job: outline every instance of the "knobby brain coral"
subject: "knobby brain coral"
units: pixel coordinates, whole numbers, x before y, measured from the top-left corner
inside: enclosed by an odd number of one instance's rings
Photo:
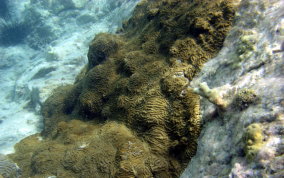
[[[232,0],[204,1],[195,0],[191,1],[183,0],[165,0],[151,1],[143,0],[138,4],[131,17],[115,35],[103,33],[96,36],[90,45],[88,55],[89,63],[82,71],[77,78],[75,84],[58,88],[45,102],[42,109],[45,126],[44,130],[40,135],[44,137],[43,141],[39,141],[36,135],[26,138],[16,145],[16,153],[10,156],[20,165],[25,168],[23,173],[24,177],[50,176],[69,177],[178,177],[196,151],[198,138],[201,129],[199,107],[199,96],[193,93],[187,86],[192,78],[198,73],[203,63],[216,54],[221,48],[226,35],[230,28],[234,16],[235,8]]]

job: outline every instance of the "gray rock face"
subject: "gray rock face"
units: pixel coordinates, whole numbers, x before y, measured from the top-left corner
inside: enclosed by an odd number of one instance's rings
[[[0,154],[0,177],[2,176],[4,178],[19,178],[21,174],[21,170],[20,169],[16,164],[11,161],[4,155]]]
[[[280,50],[284,40],[284,2],[280,0],[242,0],[237,14],[235,24],[227,38],[221,51],[218,56],[210,60],[204,67],[199,75],[191,83],[191,87],[202,96],[202,109],[203,128],[199,139],[197,153],[181,176],[182,178],[191,177],[197,178],[202,177],[284,177],[284,103],[284,53]],[[276,53],[273,51],[280,51]]]

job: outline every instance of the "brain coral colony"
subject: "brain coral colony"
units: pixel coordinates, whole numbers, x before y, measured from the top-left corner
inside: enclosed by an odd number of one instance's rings
[[[59,87],[54,92],[46,101],[42,109],[45,125],[44,131],[40,134],[28,137],[16,145],[16,153],[10,156],[22,169],[23,177],[43,177],[47,176],[70,177],[153,177],[178,177],[195,153],[200,129],[199,97],[186,87],[188,83],[200,69],[203,63],[215,55],[221,48],[226,34],[229,30],[234,16],[234,7],[231,1],[222,0],[218,1],[204,0],[166,0],[148,1],[144,0],[138,4],[132,16],[115,35],[103,33],[96,36],[90,45],[88,55],[89,63],[78,76],[74,85]]]

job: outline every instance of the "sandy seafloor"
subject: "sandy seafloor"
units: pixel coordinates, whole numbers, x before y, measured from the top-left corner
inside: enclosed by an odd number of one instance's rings
[[[7,13],[0,16],[0,27],[1,31],[8,26],[10,29],[11,37],[0,38],[0,146],[0,153],[7,154],[13,152],[13,145],[23,138],[35,133],[41,131],[42,123],[40,112],[40,105],[50,94],[52,90],[58,86],[66,84],[72,84],[76,76],[87,61],[88,44],[94,37],[96,33],[103,32],[109,32],[114,33],[130,15],[138,0],[74,0],[60,1],[50,0],[46,1],[38,0],[3,0],[1,6],[7,5]],[[23,24],[27,26],[18,26],[13,30],[12,24]],[[10,41],[6,39],[16,39]]]

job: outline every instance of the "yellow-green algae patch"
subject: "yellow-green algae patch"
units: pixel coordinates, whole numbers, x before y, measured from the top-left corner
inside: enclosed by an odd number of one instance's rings
[[[261,148],[264,144],[264,137],[262,132],[264,131],[259,123],[255,123],[250,125],[246,128],[245,136],[244,134],[245,146],[245,151],[247,159],[250,160],[254,159],[257,154]]]
[[[229,30],[234,16],[235,8],[231,0],[196,0],[192,1],[184,0],[143,0],[137,6],[131,18],[123,24],[123,28],[119,30],[117,34],[100,34],[96,36],[90,45],[88,56],[89,62],[76,79],[75,84],[58,88],[43,105],[42,111],[44,118],[45,127],[42,133],[43,141],[36,141],[36,135],[26,138],[16,145],[16,153],[10,156],[24,169],[23,177],[40,177],[44,176],[75,177],[178,177],[196,151],[197,141],[200,131],[200,125],[199,96],[193,93],[187,86],[191,80],[199,71],[203,63],[218,53],[222,46],[226,34]],[[34,145],[25,148],[28,143]]]

